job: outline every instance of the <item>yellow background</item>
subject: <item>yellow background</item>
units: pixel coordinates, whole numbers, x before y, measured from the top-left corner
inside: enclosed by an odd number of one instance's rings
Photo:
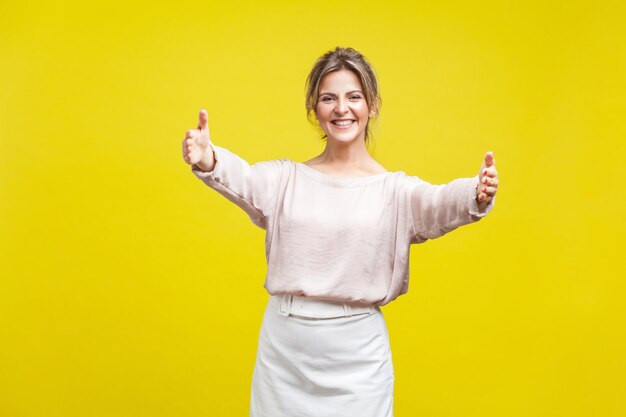
[[[412,247],[410,292],[383,308],[390,332],[396,376],[395,410],[398,417],[614,417],[626,415],[626,317],[623,249],[625,203],[623,182],[626,76],[626,9],[622,1],[436,2],[245,2],[178,1],[169,3],[116,1],[102,3],[1,1],[0,8],[0,413],[1,417],[246,416],[259,326],[265,306],[263,230],[256,228],[242,211],[196,179],[182,159],[180,145],[186,129],[196,127],[199,108],[208,108],[212,140],[252,162],[281,158],[303,161],[317,155],[323,147],[304,114],[304,80],[316,57],[338,45],[355,47],[370,59],[380,76],[383,104],[372,153],[389,170],[402,170],[437,184],[477,173],[485,151],[494,150],[501,181],[496,207],[490,216],[440,239]]]

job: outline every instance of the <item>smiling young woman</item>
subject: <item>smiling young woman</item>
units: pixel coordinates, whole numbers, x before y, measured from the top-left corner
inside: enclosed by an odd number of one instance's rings
[[[234,153],[210,142],[207,111],[200,111],[198,128],[188,131],[182,145],[184,159],[199,179],[247,212],[254,224],[266,230],[267,273],[265,287],[270,296],[261,327],[252,383],[250,413],[252,417],[287,416],[316,417],[328,416],[389,417],[393,415],[394,372],[386,324],[380,308],[408,291],[410,245],[439,237],[463,225],[478,221],[493,209],[498,182],[493,153],[487,153],[477,176],[456,179],[446,184],[434,185],[401,171],[389,172],[370,155],[366,147],[371,119],[377,116],[381,104],[375,72],[360,53],[350,48],[337,48],[318,59],[307,79],[306,109],[309,117],[318,123],[327,145],[322,153],[303,163],[280,159],[249,164]]]

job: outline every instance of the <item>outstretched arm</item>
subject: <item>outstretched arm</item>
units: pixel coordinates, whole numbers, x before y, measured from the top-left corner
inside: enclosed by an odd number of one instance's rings
[[[280,160],[261,162],[252,165],[231,151],[213,144],[209,137],[207,112],[203,108],[199,115],[198,129],[188,130],[182,144],[183,157],[185,162],[191,165],[191,172],[206,184],[243,209],[255,224],[264,229],[267,227],[268,216],[272,213],[277,196],[278,183],[282,165]]]
[[[439,237],[453,230],[462,225],[474,222],[488,214],[492,209],[498,184],[497,172],[492,152],[487,152],[482,166],[478,175],[470,178],[458,178],[446,184],[433,185],[419,179],[416,185],[412,188],[411,197],[411,210],[413,221],[413,242],[418,243]]]

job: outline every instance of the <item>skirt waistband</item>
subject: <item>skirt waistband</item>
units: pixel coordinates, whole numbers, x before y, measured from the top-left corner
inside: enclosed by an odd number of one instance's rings
[[[349,303],[339,301],[321,300],[303,296],[286,295],[270,295],[269,302],[270,306],[282,316],[286,317],[290,315],[294,315],[313,318],[325,318],[348,317],[356,315],[374,313],[378,308],[378,306]]]

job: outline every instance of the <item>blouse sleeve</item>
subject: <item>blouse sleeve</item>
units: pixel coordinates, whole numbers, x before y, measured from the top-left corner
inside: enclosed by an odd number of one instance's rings
[[[434,185],[413,176],[415,183],[410,192],[410,206],[413,224],[413,237],[411,243],[421,243],[427,240],[439,237],[459,227],[479,220],[491,211],[495,202],[495,196],[482,211],[479,211],[475,191],[479,181],[478,176],[470,178],[462,178],[456,179],[446,184]]]
[[[245,211],[249,216],[252,222],[263,229],[267,229],[267,217],[272,212],[276,201],[277,191],[282,164],[281,160],[258,162],[252,165],[248,164],[245,160],[224,148],[210,144],[215,156],[215,164],[212,171],[207,172],[196,169],[192,164],[191,169],[194,174],[208,186],[212,188]]]

